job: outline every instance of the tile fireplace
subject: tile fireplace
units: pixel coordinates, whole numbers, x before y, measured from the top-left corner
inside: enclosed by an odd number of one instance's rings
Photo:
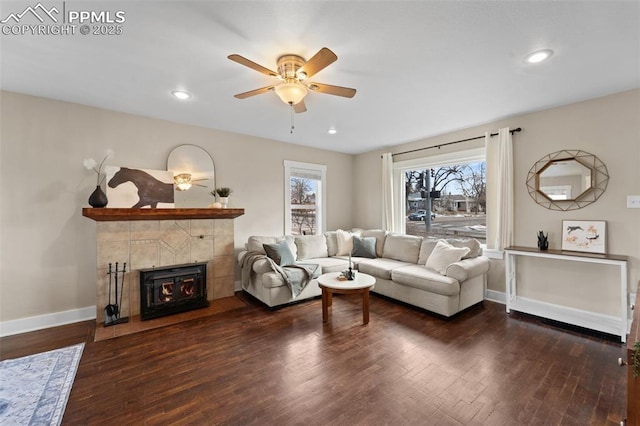
[[[104,323],[104,309],[109,303],[107,267],[109,263],[126,262],[129,267],[126,274],[121,309],[123,316],[137,317],[142,315],[141,308],[140,280],[141,270],[174,268],[178,265],[192,266],[203,263],[206,275],[192,274],[202,280],[202,289],[193,289],[193,296],[208,302],[234,295],[234,219],[244,214],[244,209],[209,209],[205,208],[147,209],[85,208],[82,215],[96,221],[96,277],[96,320],[98,324]],[[184,293],[173,293],[176,304],[180,306],[190,297],[191,289],[183,286]],[[169,287],[165,287],[164,292],[170,291]]]

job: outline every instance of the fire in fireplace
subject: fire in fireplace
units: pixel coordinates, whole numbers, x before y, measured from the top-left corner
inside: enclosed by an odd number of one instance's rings
[[[140,270],[140,314],[142,321],[154,318],[209,306],[207,299],[206,282],[206,262],[145,269]]]

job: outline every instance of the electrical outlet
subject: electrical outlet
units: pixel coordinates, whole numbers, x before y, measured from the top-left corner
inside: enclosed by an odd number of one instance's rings
[[[627,208],[640,208],[640,195],[630,195],[628,196],[627,197]]]

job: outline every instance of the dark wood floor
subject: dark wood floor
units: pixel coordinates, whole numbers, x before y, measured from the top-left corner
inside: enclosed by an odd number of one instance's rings
[[[449,321],[373,295],[371,299],[371,323],[363,327],[359,296],[335,296],[331,322],[322,324],[320,299],[272,311],[239,293],[247,302],[247,307],[200,319],[104,341],[93,342],[94,328],[92,321],[0,339],[0,354],[3,360],[86,341],[86,345],[63,419],[65,425],[183,424],[276,425],[385,425],[590,425],[619,424],[625,410],[625,369],[617,366],[617,358],[625,354],[621,343],[557,328],[521,314],[506,314],[502,305],[486,302]]]

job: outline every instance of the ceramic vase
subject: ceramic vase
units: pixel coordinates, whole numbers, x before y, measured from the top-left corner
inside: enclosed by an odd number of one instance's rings
[[[92,207],[97,208],[103,208],[107,205],[108,201],[106,195],[99,185],[98,185],[89,198],[88,202]]]
[[[222,206],[222,208],[227,208],[228,204],[229,197],[219,197],[219,201]]]

